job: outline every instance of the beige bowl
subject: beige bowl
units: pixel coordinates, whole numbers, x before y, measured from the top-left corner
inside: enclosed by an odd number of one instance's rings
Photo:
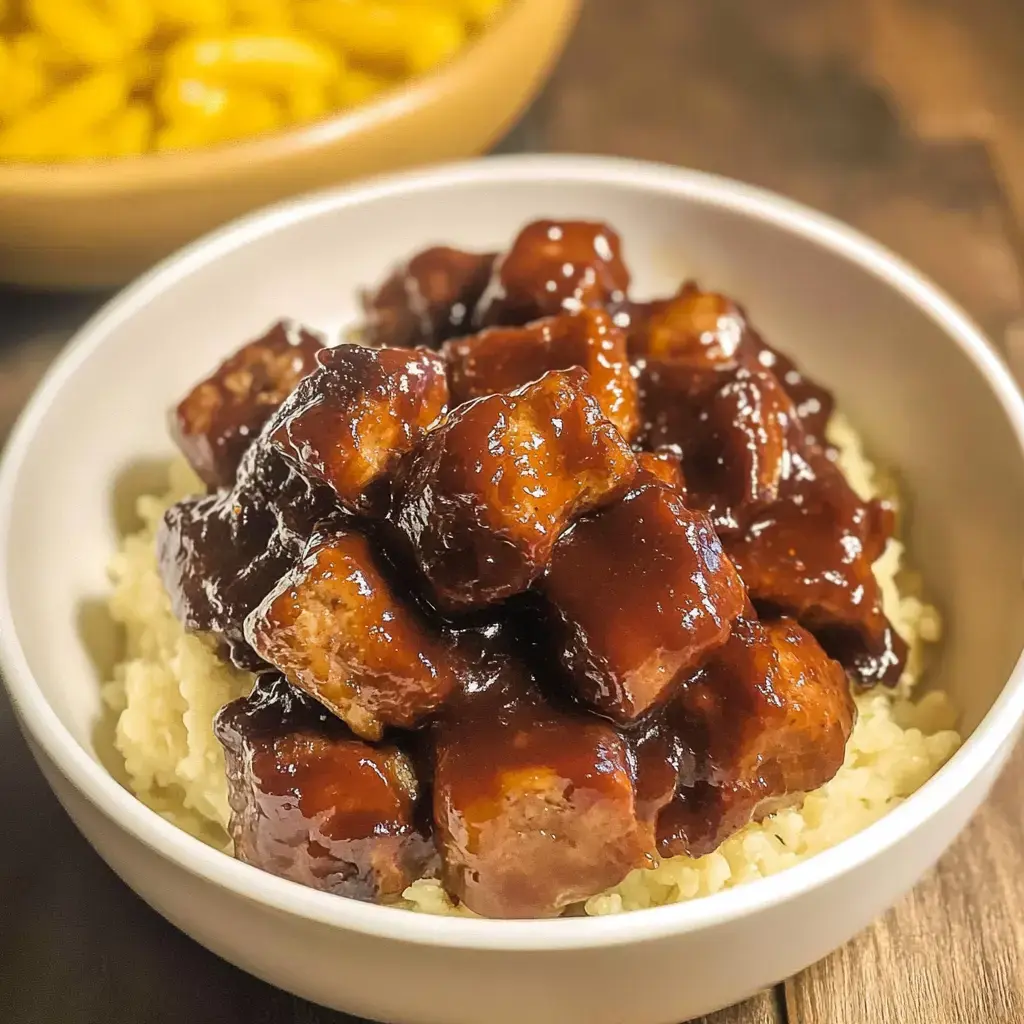
[[[245,142],[199,150],[85,164],[0,165],[0,281],[42,287],[82,288],[120,285],[187,242],[214,227],[270,201],[378,172],[476,155],[500,137],[538,91],[562,49],[579,10],[581,0],[512,0],[507,11],[482,37],[448,65],[353,111],[304,127]]]

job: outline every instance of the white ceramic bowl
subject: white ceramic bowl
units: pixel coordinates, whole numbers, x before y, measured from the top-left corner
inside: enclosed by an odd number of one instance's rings
[[[124,292],[91,322],[52,369],[11,439],[0,474],[0,654],[14,706],[40,766],[75,822],[117,873],[157,910],[210,949],[254,974],[320,1003],[370,1017],[413,1024],[568,1024],[670,1024],[736,1001],[799,970],[848,939],[902,894],[935,861],[983,799],[1009,752],[1024,713],[1024,674],[1018,662],[1024,635],[1024,452],[1024,407],[1003,365],[965,316],[912,269],[851,230],[787,201],[728,181],[666,168],[596,158],[528,157],[486,161],[404,175],[279,206],[230,226],[185,250]],[[79,626],[107,589],[104,567],[117,539],[116,483],[130,466],[171,452],[163,408],[234,346],[285,312],[328,329],[354,317],[356,287],[376,280],[395,259],[433,241],[497,248],[525,221],[541,216],[605,218],[620,230],[640,290],[668,290],[686,273],[741,297],[767,336],[831,386],[875,455],[901,468],[912,503],[910,549],[948,618],[948,637],[935,678],[962,708],[967,741],[950,762],[912,798],[862,834],[792,870],[700,901],[612,918],[516,922],[432,918],[333,897],[275,878],[204,847],[142,806],[104,771],[93,742],[101,680]]]

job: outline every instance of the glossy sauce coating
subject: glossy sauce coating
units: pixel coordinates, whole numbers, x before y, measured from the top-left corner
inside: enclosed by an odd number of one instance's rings
[[[693,369],[687,364],[647,363],[640,370],[646,443],[653,448],[668,444],[678,446],[682,452],[690,504],[708,513],[719,533],[735,531],[756,511],[779,498],[780,488],[792,471],[792,454],[807,443],[792,401],[769,370],[728,365],[721,369]]]
[[[708,370],[744,367],[751,371],[764,370],[773,372],[793,403],[806,435],[811,442],[823,442],[826,425],[835,405],[831,393],[802,374],[790,359],[772,348],[752,327],[743,308],[726,296],[702,290],[695,282],[686,282],[674,297],[627,307],[629,351],[635,364],[666,364]]]
[[[523,666],[508,660],[495,681],[482,691],[466,695],[454,703],[435,728],[434,819],[446,887],[476,913],[496,918],[548,917],[621,881],[628,871],[646,862],[653,852],[652,822],[639,818],[628,743],[609,725],[591,717],[557,711],[543,700]]]
[[[496,258],[495,254],[480,254],[439,246],[422,251],[401,267],[397,268],[377,291],[364,299],[366,318],[365,335],[368,343],[379,346],[404,347],[426,346],[435,349],[444,341],[468,331],[472,313],[488,282]]]
[[[727,639],[732,622],[742,612],[747,594],[705,514],[686,508],[677,492],[658,482],[642,481],[619,501],[578,521],[559,539],[540,587],[553,612],[553,636],[558,655],[577,694],[601,713],[619,722],[630,722],[669,698],[680,672],[694,668]]]
[[[174,410],[171,419],[172,433],[179,447],[199,477],[211,489],[231,486],[243,454],[265,423],[303,377],[315,369],[317,355],[324,343],[320,336],[292,321],[282,320],[273,325],[264,335],[240,348],[207,378],[196,385]]]
[[[684,779],[671,805],[662,812],[658,825],[659,849],[663,855],[703,856],[748,822],[828,782],[842,764],[855,717],[855,708],[843,668],[825,654],[813,637],[790,619],[764,623],[744,618],[737,621],[728,642],[685,682],[668,709],[665,726],[689,753],[693,781]]]
[[[897,682],[906,658],[906,646],[883,614],[880,588],[871,569],[893,531],[894,519],[891,508],[882,502],[861,502],[826,452],[815,449],[794,457],[794,470],[777,500],[748,522],[741,534],[723,540],[757,606],[794,616],[817,636],[825,648],[864,684]]]
[[[409,545],[437,606],[446,612],[472,611],[526,590],[546,566],[556,539],[572,518],[609,501],[626,489],[636,471],[636,458],[588,392],[585,372],[576,369],[546,373],[540,380],[507,394],[482,398],[456,408],[442,425],[428,434],[405,468],[394,510],[394,525]]]
[[[525,227],[516,238],[508,252],[497,261],[490,282],[479,303],[474,319],[477,326],[518,325],[563,312],[574,312],[587,307],[614,307],[625,300],[631,278],[621,255],[621,243],[618,234],[606,224],[597,222],[539,220]]]
[[[251,696],[237,700],[219,711],[214,729],[225,750],[231,816],[229,828],[237,857],[250,864],[308,886],[359,900],[396,901],[409,883],[436,870],[437,856],[432,842],[419,823],[419,787],[411,760],[394,744],[374,747],[354,737],[339,721],[293,689],[280,676],[262,676]]]
[[[321,529],[312,536],[298,565],[280,580],[245,621],[246,638],[259,655],[286,675],[289,681],[311,695],[362,737],[378,740],[387,726],[411,728],[442,704],[457,685],[458,670],[448,640],[425,620],[406,595],[397,594],[368,538],[349,525]]]
[[[685,502],[687,495],[687,487],[683,464],[682,450],[676,445],[667,444],[658,446],[654,451],[641,451],[637,453],[639,472],[648,474],[664,484],[676,490]]]
[[[188,630],[210,634],[226,643],[232,660],[242,668],[258,668],[262,663],[244,638],[243,625],[245,618],[297,558],[316,522],[334,513],[337,507],[331,492],[300,477],[267,444],[263,434],[245,452],[233,488],[210,495],[185,499],[167,509],[157,536],[158,564],[175,614]]]
[[[274,417],[268,441],[307,478],[330,486],[343,506],[355,512],[371,512],[387,502],[380,493],[403,454],[410,450],[447,409],[448,391],[443,360],[429,351],[392,348],[373,349],[353,344],[344,344],[321,352],[317,369],[298,386]]]
[[[588,308],[579,312],[545,318],[521,327],[491,328],[471,336],[450,341],[444,345],[443,352],[448,368],[452,404],[456,405],[482,396],[509,391],[538,379],[547,371],[580,366],[588,372],[588,387],[608,419],[627,440],[633,437],[640,425],[636,382],[631,375],[625,336],[605,310]]]

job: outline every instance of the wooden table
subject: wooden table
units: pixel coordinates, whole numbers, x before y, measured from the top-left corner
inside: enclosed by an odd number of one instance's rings
[[[924,269],[968,307],[997,343],[1024,348],[1021,314],[1024,199],[1023,8],[1012,0],[588,0],[587,11],[550,87],[505,147],[602,152],[662,160],[712,170],[774,188],[837,215],[876,236]],[[210,955],[158,918],[109,872],[68,822],[31,763],[6,705],[0,700],[0,817],[6,833],[0,847],[0,1020],[14,1024],[340,1023],[350,1021],[256,982]],[[1024,829],[1024,754],[1019,753],[985,808],[942,863],[899,906],[846,947],[773,991],[707,1019],[711,1024],[996,1024],[1024,1021]],[[0,292],[0,435],[5,432],[36,378],[72,328],[97,304],[96,298]]]

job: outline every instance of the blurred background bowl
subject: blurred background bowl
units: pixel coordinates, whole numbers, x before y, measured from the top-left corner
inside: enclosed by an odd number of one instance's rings
[[[504,13],[474,43],[439,70],[417,78],[360,107],[306,126],[237,143],[196,150],[86,163],[0,165],[0,282],[47,288],[116,287],[207,230],[271,201],[374,173],[480,154],[501,137],[537,94],[559,56],[579,12],[581,0],[512,0]]]

